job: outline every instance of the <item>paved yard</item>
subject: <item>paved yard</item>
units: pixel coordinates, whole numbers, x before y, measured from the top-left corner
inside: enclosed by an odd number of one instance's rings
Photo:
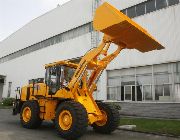
[[[11,114],[11,110],[4,109],[0,109],[0,140],[61,140],[63,139],[58,136],[57,136],[52,124],[53,123],[48,122],[44,122],[40,128],[35,130],[31,130],[27,129],[21,127],[19,120],[19,116],[12,116]],[[179,140],[176,138],[164,137],[160,136],[150,135],[140,133],[124,131],[116,130],[113,134],[109,135],[103,135],[95,133],[90,127],[87,132],[80,140],[105,140],[150,140]]]

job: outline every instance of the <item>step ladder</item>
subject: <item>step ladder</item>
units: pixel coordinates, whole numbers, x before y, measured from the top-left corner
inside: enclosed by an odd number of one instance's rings
[[[45,105],[44,103],[44,106],[39,106],[40,108],[40,113],[42,113],[43,114],[43,118],[44,120],[44,115],[46,113],[45,109],[46,111]]]

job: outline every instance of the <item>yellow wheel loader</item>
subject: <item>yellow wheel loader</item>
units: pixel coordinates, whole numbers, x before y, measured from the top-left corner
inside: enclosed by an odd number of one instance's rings
[[[97,89],[96,84],[102,72],[113,59],[124,49],[136,49],[142,52],[145,52],[157,49],[163,49],[163,46],[160,44],[142,28],[125,15],[106,2],[97,8],[93,22],[94,29],[105,34],[99,46],[90,50],[80,59],[73,59],[56,62],[48,64],[45,67],[46,71],[45,80],[41,78],[30,80],[28,85],[21,88],[20,99],[17,99],[14,104],[13,113],[14,115],[20,113],[20,120],[23,127],[30,129],[40,127],[42,120],[52,120],[54,123],[58,134],[63,138],[71,140],[76,139],[84,134],[88,125],[92,126],[95,131],[100,133],[109,134],[115,130],[118,126],[119,120],[119,113],[116,108],[108,104],[93,99],[93,92]],[[112,43],[116,44],[117,48],[113,51],[110,45]]]

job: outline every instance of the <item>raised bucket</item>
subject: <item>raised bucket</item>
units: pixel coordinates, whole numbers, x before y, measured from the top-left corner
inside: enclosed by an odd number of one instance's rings
[[[113,42],[114,43],[118,45],[123,44],[121,43],[126,44],[126,48],[131,49],[136,49],[142,52],[147,52],[147,51],[163,49],[164,47],[159,43],[145,30],[140,26],[133,21],[128,17],[112,6],[106,2],[99,7],[96,10],[93,22],[94,29],[98,31],[102,32],[110,37]]]

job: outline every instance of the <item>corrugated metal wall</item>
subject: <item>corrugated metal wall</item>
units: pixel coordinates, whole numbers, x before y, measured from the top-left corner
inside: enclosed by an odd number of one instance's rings
[[[135,50],[125,50],[108,66],[108,70],[118,69],[132,67],[136,66],[140,66],[163,63],[171,61],[176,61],[180,60],[180,54],[179,56],[180,48],[179,46],[180,42],[180,28],[178,28],[180,24],[180,18],[179,14],[180,10],[180,4],[172,6],[140,16],[133,19],[141,25],[153,35],[158,41],[164,45],[166,49],[158,51],[149,52],[145,54],[138,52]],[[0,43],[0,57],[4,56],[15,51],[19,50],[63,32],[74,28],[82,25],[91,21],[92,19],[92,0],[72,0],[72,1],[51,11],[46,14],[39,17],[28,24],[16,32]],[[83,55],[91,46],[91,37],[90,33],[88,33],[73,39],[68,40],[34,52],[15,59],[4,63],[0,64],[0,74],[7,76],[6,82],[12,82],[12,92],[16,86],[21,86],[26,83],[28,79],[37,77],[41,77],[44,75],[44,71],[43,64],[51,62],[57,60],[61,59],[65,59],[75,57]],[[112,4],[119,9],[123,9],[144,1],[146,0],[105,0]],[[100,94],[98,96],[99,99],[106,99],[106,71],[102,75],[100,86]],[[7,89],[7,83],[4,89],[4,96],[6,95]]]
[[[46,39],[69,30],[82,25],[91,21],[92,21],[91,7],[92,1],[90,0],[85,0],[87,1],[81,0],[73,0],[61,6],[60,6],[49,12],[33,20],[29,23],[10,36],[0,43],[0,57],[7,55],[16,51],[24,48]]]

